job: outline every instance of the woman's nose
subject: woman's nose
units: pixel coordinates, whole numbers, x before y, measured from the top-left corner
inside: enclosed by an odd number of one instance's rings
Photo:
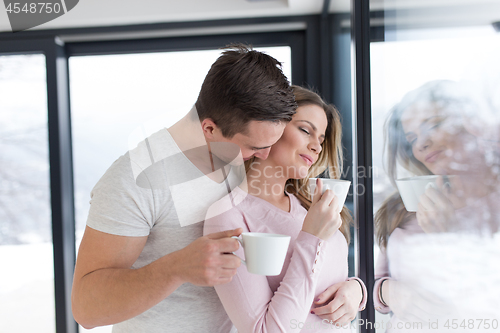
[[[429,135],[425,134],[420,136],[419,136],[416,141],[416,148],[421,151],[426,149],[428,148],[432,145],[432,141]]]
[[[320,144],[319,140],[317,140],[313,139],[309,144],[309,149],[313,151],[318,154],[321,152],[322,148],[321,144]]]

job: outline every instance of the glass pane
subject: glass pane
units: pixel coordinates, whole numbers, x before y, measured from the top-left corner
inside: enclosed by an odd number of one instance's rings
[[[77,57],[70,58],[70,76],[75,192],[77,249],[83,235],[89,208],[90,193],[93,187],[111,164],[120,156],[144,138],[142,131],[137,138],[134,134],[139,129],[145,129],[150,134],[164,127],[169,127],[184,116],[195,103],[204,78],[210,67],[220,54],[221,50],[195,51]],[[290,47],[255,48],[267,53],[283,63],[283,71],[291,81],[291,58]]]
[[[401,6],[404,1],[394,1],[391,8],[385,8],[385,42],[371,42],[372,115],[374,183],[375,242],[375,278],[391,277],[383,285],[382,296],[376,284],[374,300],[383,300],[389,308],[376,301],[377,332],[392,332],[403,329],[407,331],[427,329],[439,331],[460,329],[467,332],[477,332],[486,328],[476,319],[498,320],[497,300],[500,295],[500,271],[488,268],[500,255],[498,229],[500,214],[498,203],[500,184],[500,62],[500,37],[491,24],[491,12],[499,13],[499,3],[457,4],[443,0],[434,2],[432,7]],[[463,20],[464,16],[475,19],[470,21]]]
[[[45,60],[44,55],[17,55],[13,56],[0,56],[0,222],[0,260],[2,267],[0,278],[0,332],[55,332],[55,320],[53,252],[51,230],[47,119],[47,100]]]

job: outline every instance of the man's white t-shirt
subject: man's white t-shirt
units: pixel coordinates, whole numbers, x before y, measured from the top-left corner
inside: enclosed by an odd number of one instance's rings
[[[218,200],[244,180],[244,166],[232,167],[225,181],[217,183],[202,173],[181,151],[167,130],[163,129],[149,137],[135,148],[115,161],[95,186],[91,193],[91,205],[87,225],[96,230],[111,234],[132,237],[148,236],[145,246],[137,261],[132,265],[133,270],[142,267],[170,253],[184,248],[203,234],[203,221],[210,204]],[[213,287],[199,287],[186,282],[160,303],[136,317],[114,325],[113,332],[151,332],[230,332],[233,327]],[[214,172],[222,172],[220,168]]]

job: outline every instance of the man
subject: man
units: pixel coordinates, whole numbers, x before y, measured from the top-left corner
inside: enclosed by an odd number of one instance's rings
[[[75,271],[72,295],[73,314],[76,320],[86,328],[115,324],[114,332],[229,332],[232,326],[212,286],[229,282],[241,261],[230,253],[238,249],[237,241],[229,237],[241,234],[241,229],[231,230],[202,237],[203,221],[207,208],[244,180],[234,169],[243,166],[243,161],[255,156],[265,160],[271,147],[281,136],[285,126],[295,112],[296,106],[292,90],[277,61],[269,56],[242,46],[224,52],[212,66],[205,79],[195,106],[185,117],[168,129],[157,132],[115,162],[96,185],[91,194],[92,200],[86,229],[80,247]]]

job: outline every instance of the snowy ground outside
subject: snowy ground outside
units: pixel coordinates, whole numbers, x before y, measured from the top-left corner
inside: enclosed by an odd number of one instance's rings
[[[2,266],[0,277],[0,333],[26,333],[30,332],[45,333],[55,333],[55,325],[54,282],[53,263],[52,244],[48,243],[20,245],[0,245],[0,262]],[[111,332],[111,326],[88,330],[80,328],[80,332],[106,333]]]

